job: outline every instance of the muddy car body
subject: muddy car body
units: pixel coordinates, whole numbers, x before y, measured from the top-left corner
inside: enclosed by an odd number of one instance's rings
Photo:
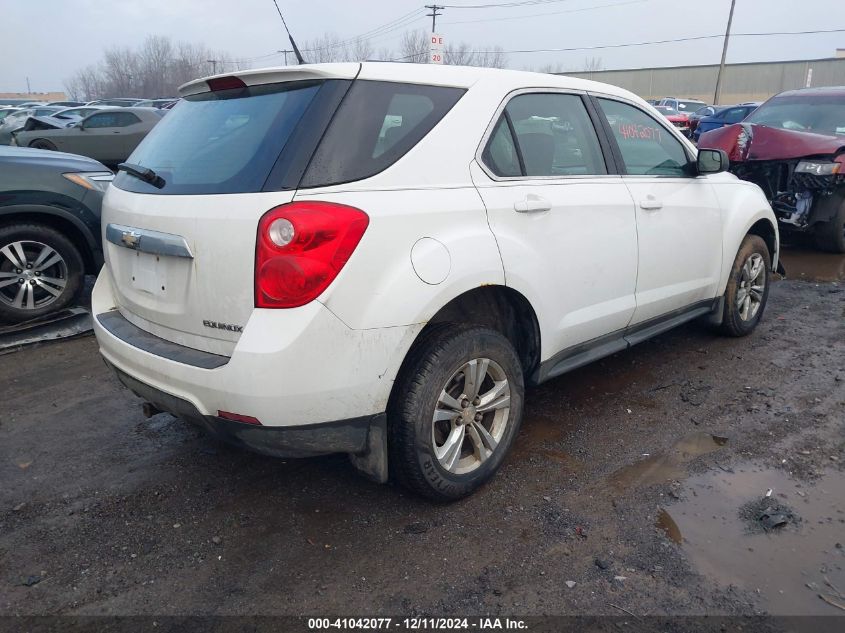
[[[845,253],[845,87],[796,90],[782,93],[769,100],[742,122],[702,134],[699,145],[703,148],[723,149],[729,156],[733,173],[760,186],[771,203],[782,229],[787,232],[812,234],[821,250]]]

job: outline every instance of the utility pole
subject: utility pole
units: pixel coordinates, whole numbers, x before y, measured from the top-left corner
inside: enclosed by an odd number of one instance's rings
[[[207,63],[211,63],[213,67],[213,70],[212,74],[215,75],[217,74],[217,66],[218,60],[212,59],[210,60],[206,60]]]
[[[284,50],[277,50],[277,54],[278,53],[284,54],[284,58],[285,60],[284,63],[286,67],[288,64],[288,55],[289,53],[293,53],[294,51],[286,49],[282,49]]]
[[[441,5],[432,4],[434,5],[425,5],[425,8],[431,10],[431,13],[425,15],[432,18],[432,33],[436,33],[436,17],[442,14],[437,12],[442,11],[446,8]]]
[[[720,100],[721,92],[721,85],[726,59],[732,22],[736,0],[731,0],[731,5],[727,25],[724,41],[720,65],[717,76],[714,98],[714,105],[718,105]]]
[[[27,93],[30,94],[31,94],[31,90],[29,77],[26,77],[27,89]]]

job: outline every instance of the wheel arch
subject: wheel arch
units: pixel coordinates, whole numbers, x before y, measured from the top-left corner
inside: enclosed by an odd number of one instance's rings
[[[40,141],[44,141],[45,143],[49,143],[51,146],[57,150],[57,147],[55,143],[49,139],[41,136],[38,136],[29,141],[26,146],[32,148],[36,142]]]
[[[514,345],[523,367],[523,371],[526,381],[530,381],[535,369],[539,366],[541,349],[540,326],[535,310],[527,298],[521,293],[507,286],[496,284],[485,284],[462,293],[453,298],[439,309],[417,335],[410,349],[414,348],[426,335],[431,328],[441,323],[456,323],[478,325],[490,328],[501,333]],[[405,360],[411,355],[409,350]]]
[[[720,190],[720,186],[716,188],[723,206],[723,245],[721,275],[721,281],[718,292],[719,297],[724,293],[733,262],[745,236],[751,234],[760,236],[766,243],[770,252],[772,269],[776,271],[779,267],[780,242],[777,221],[769,204],[760,188],[749,183],[737,181],[731,189],[734,195],[726,196]]]
[[[771,264],[774,271],[779,265],[779,256],[778,233],[775,225],[766,218],[758,219],[747,231],[746,235],[752,234],[761,237],[765,242],[769,250],[772,259]]]
[[[95,237],[91,232],[80,220],[69,213],[57,208],[33,205],[0,208],[0,223],[6,225],[16,223],[36,223],[48,226],[66,235],[77,248],[82,256],[86,273],[96,274],[102,262],[102,255]]]

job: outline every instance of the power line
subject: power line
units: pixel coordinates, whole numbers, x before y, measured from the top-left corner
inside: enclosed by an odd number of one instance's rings
[[[620,44],[579,47],[526,49],[520,49],[500,51],[494,51],[512,54],[548,52],[564,52],[631,47],[693,41],[722,38],[725,34],[715,34],[691,37]],[[845,29],[831,29],[827,30],[796,31],[786,32],[735,33],[732,37],[781,36],[786,35],[799,35],[833,33],[844,33]],[[468,51],[479,54],[495,52],[493,51]]]
[[[510,8],[524,6],[548,4],[564,2],[568,2],[572,0],[522,0],[520,1],[515,1],[499,3],[492,3],[472,5],[443,5],[443,8],[460,9],[471,9]]]
[[[647,2],[651,0],[625,0],[625,1],[613,3],[551,12],[526,14],[522,15],[491,18],[485,18],[444,22],[442,24],[452,25],[461,24],[472,24],[484,22],[510,21],[535,17],[541,17],[589,11],[600,9]]]

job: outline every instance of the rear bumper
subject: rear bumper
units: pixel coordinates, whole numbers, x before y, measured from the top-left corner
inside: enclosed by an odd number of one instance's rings
[[[269,427],[237,422],[210,415],[203,415],[191,403],[137,380],[112,365],[119,380],[136,395],[160,409],[189,421],[199,426],[212,436],[236,446],[274,457],[305,457],[333,453],[348,453],[359,454],[366,451],[371,427],[381,425],[384,414],[292,427]]]
[[[318,301],[293,310],[254,310],[230,356],[224,357],[185,347],[150,334],[126,321],[116,309],[109,268],[103,267],[92,294],[94,329],[103,358],[121,374],[138,383],[131,388],[160,408],[205,423],[215,422],[221,410],[258,419],[262,426],[244,430],[252,443],[261,444],[254,429],[279,428],[291,431],[301,428],[326,426],[324,452],[354,452],[360,444],[359,439],[336,441],[329,426],[338,420],[355,420],[353,431],[363,424],[359,419],[369,419],[384,412],[400,364],[421,326],[408,326],[362,330],[350,329]]]

